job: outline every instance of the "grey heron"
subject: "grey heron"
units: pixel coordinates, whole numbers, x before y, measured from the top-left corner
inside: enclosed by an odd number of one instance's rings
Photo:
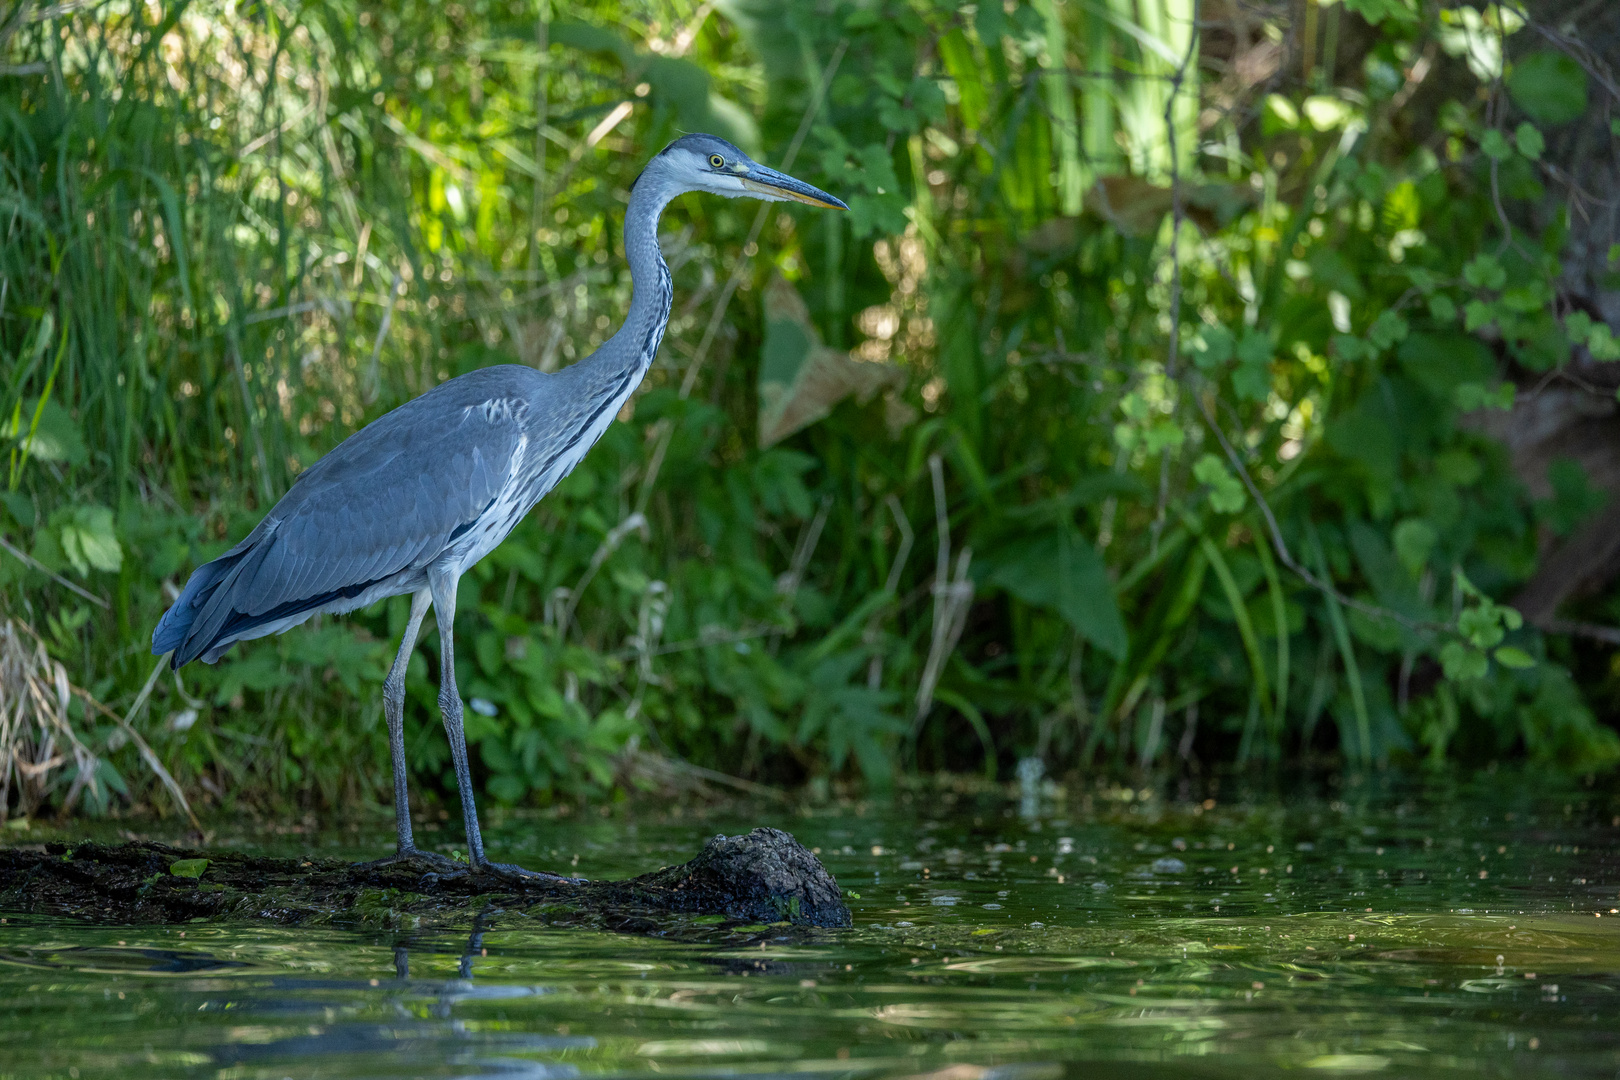
[[[368,424],[306,470],[244,540],[195,571],[153,632],[153,654],[170,654],[174,669],[196,659],[212,664],[234,643],[285,631],[320,612],[345,613],[393,596],[411,596],[409,618],[382,694],[392,761],[398,859],[421,857],[449,871],[467,869],[416,847],[411,829],[403,738],[404,675],[428,608],[436,610],[441,652],[439,702],[459,789],[470,869],[512,876],[531,872],[486,859],[477,816],[455,675],[453,635],[458,579],[499,544],[525,514],[581,461],[643,379],[657,352],[671,311],[672,283],[658,243],[657,224],[663,209],[677,196],[692,191],[847,210],[844,202],[812,186],[754,162],[734,145],[713,135],[693,134],[677,139],[652,159],[631,188],[622,239],[634,282],[631,304],[621,328],[590,357],[551,375],[520,365],[491,366],[450,380]]]

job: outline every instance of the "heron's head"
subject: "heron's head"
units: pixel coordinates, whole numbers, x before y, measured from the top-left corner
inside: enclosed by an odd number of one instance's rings
[[[745,197],[769,201],[793,201],[826,208],[849,209],[844,202],[817,188],[753,161],[737,147],[726,140],[708,134],[691,134],[672,142],[649,165],[643,176],[657,173],[661,181],[675,185],[682,191],[701,191],[729,197]]]

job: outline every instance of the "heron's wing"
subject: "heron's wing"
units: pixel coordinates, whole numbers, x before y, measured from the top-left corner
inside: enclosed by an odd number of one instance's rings
[[[492,505],[513,477],[523,446],[524,399],[484,379],[450,382],[374,421],[311,467],[243,542],[196,572],[153,636],[155,652],[174,650],[176,666],[250,628],[356,596],[401,571],[424,567],[437,558]]]
[[[268,549],[251,580],[238,588],[239,610],[256,616],[291,601],[378,581],[406,569],[427,565],[479,519],[511,480],[523,437],[509,404],[480,402],[423,424],[391,423],[373,435],[374,424],[341,445],[295,486],[268,517],[276,521],[273,534],[260,543]]]

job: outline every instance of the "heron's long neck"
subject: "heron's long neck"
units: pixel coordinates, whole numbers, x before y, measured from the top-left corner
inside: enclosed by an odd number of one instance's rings
[[[674,194],[649,175],[634,188],[626,214],[623,238],[633,284],[633,296],[625,321],[618,331],[592,355],[578,365],[597,391],[616,397],[628,394],[641,380],[658,350],[670,314],[672,299],[671,278],[657,242],[657,219]]]

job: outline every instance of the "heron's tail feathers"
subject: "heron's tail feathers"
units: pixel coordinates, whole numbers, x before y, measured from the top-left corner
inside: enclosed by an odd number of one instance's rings
[[[389,569],[378,576],[301,596],[289,594],[284,581],[277,581],[278,562],[272,557],[278,542],[275,521],[268,521],[227,553],[197,569],[171,608],[164,615],[153,632],[152,649],[155,656],[171,653],[171,666],[177,669],[197,658],[212,664],[235,642],[280,632],[322,610],[351,610],[376,586],[384,583],[398,568]]]
[[[264,556],[263,544],[244,543],[196,570],[175,602],[160,620],[153,633],[152,650],[154,656],[172,652],[171,666],[177,669],[206,653],[205,662],[212,662],[230,642],[218,640],[222,626],[234,611],[231,601],[232,586],[241,578],[243,570],[257,566]]]

